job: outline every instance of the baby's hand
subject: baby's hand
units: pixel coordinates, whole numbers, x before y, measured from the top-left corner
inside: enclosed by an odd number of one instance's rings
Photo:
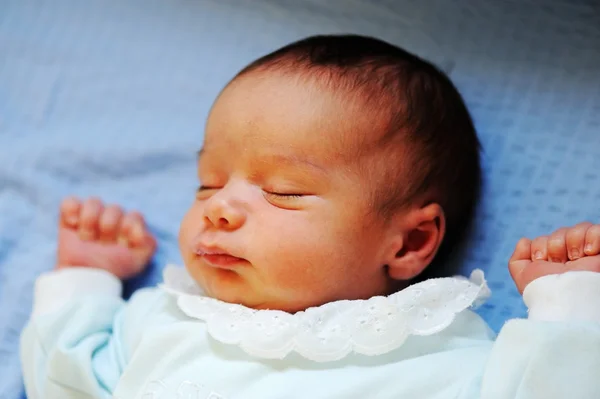
[[[534,280],[547,275],[564,273],[570,271],[585,271],[600,272],[600,225],[593,225],[589,223],[582,223],[570,228],[562,228],[556,231],[549,236],[542,236],[531,240],[523,238],[519,241],[509,263],[509,270],[518,290],[522,293],[526,286]]]
[[[76,267],[87,267],[100,268],[108,271],[122,279],[127,279],[140,273],[148,263],[156,249],[156,241],[147,230],[142,214],[135,212],[124,213],[122,209],[116,205],[106,206],[98,199],[90,198],[83,202],[75,198],[69,198],[64,200],[61,206],[59,232],[57,268]]]

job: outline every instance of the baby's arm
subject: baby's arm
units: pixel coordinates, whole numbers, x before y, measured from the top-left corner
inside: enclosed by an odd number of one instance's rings
[[[549,236],[539,237],[532,241],[525,239],[520,241],[509,263],[510,272],[529,309],[529,320],[510,320],[502,329],[495,343],[482,379],[482,398],[600,398],[600,275],[600,225],[581,224],[569,229],[561,229]]]
[[[130,355],[131,344],[135,339],[132,334],[125,335],[124,330],[131,331],[128,326],[139,326],[144,315],[148,313],[156,300],[152,292],[140,292],[127,307],[121,297],[121,278],[130,277],[141,271],[154,252],[155,241],[148,233],[140,215],[136,213],[124,214],[119,207],[105,207],[97,200],[92,199],[82,203],[74,199],[68,199],[62,205],[56,270],[40,276],[35,285],[33,313],[21,337],[21,354],[24,377],[28,398],[43,398],[92,397],[97,398],[110,398]]]

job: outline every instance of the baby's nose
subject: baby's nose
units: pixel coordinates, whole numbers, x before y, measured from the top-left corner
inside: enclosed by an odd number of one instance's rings
[[[246,217],[245,211],[239,206],[233,204],[231,200],[216,195],[208,200],[205,209],[205,218],[208,222],[210,224],[219,229],[230,230],[234,230],[239,228],[244,224]]]

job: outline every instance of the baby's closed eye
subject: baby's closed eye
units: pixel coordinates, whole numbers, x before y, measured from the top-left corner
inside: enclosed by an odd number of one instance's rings
[[[314,195],[307,193],[293,190],[273,189],[263,189],[263,193],[266,200],[272,205],[279,208],[291,210],[295,210],[299,209],[308,197],[312,197]]]
[[[199,200],[205,200],[209,198],[219,190],[223,187],[215,186],[201,185],[197,188],[196,193],[196,198]]]
[[[265,194],[265,195],[270,196],[277,197],[285,199],[295,199],[300,198],[304,196],[306,196],[306,194],[296,193],[292,192],[288,192],[280,191],[282,192],[276,191],[270,191],[262,189]]]

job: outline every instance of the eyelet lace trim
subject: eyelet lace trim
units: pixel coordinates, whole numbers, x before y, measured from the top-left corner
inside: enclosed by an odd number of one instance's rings
[[[177,298],[178,307],[188,316],[205,322],[210,336],[223,343],[240,346],[247,354],[262,358],[282,358],[293,352],[313,361],[324,362],[339,360],[352,352],[370,356],[384,354],[400,347],[410,335],[424,336],[434,334],[443,330],[451,324],[456,314],[470,307],[477,307],[489,297],[490,292],[481,270],[474,270],[469,279],[461,277],[432,279],[412,285],[403,290],[386,297],[379,296],[364,300],[346,300],[333,302],[292,314],[277,310],[256,310],[237,304],[228,303],[205,296],[183,267],[169,266],[165,269],[163,289]]]

